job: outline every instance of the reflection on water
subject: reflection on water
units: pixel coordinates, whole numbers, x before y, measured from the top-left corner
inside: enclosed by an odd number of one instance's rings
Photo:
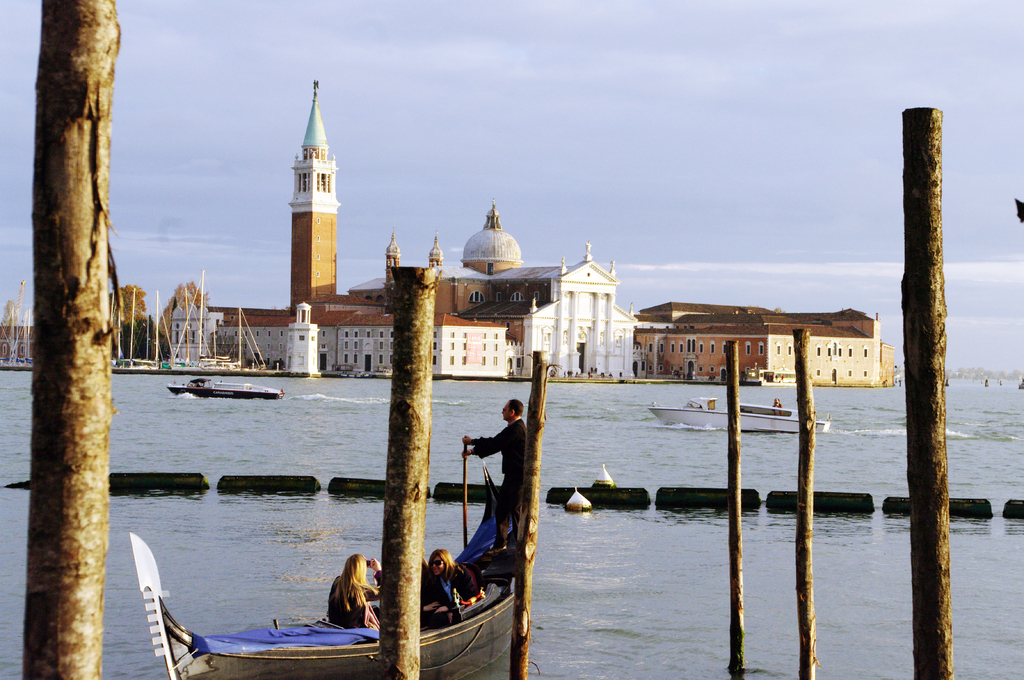
[[[172,614],[199,633],[214,633],[303,623],[324,615],[330,583],[351,553],[379,556],[383,502],[326,495],[222,494],[213,489],[204,493],[117,494],[111,497],[111,540],[108,558],[104,678],[159,678],[126,533],[133,530],[149,543],[158,561]],[[725,678],[729,649],[728,518],[722,510],[601,509],[578,515],[542,502],[535,573],[531,654],[545,678]],[[334,476],[384,479],[390,387],[388,380],[260,380],[287,393],[285,400],[261,402],[169,398],[162,376],[114,376],[115,415],[111,437],[111,471],[202,472],[214,487],[222,475],[270,474],[315,475],[325,487]],[[1017,483],[1023,427],[1017,391],[956,384],[948,390],[950,496],[990,499],[996,512],[995,520],[952,518],[951,529],[956,665],[962,677],[988,677],[992,667],[1018,667],[1024,660],[1024,637],[1016,627],[991,623],[1014,620],[1024,606],[1024,568],[1018,557],[1024,521],[999,518],[1005,500],[1023,495]],[[653,401],[669,405],[697,396],[724,396],[724,386],[555,384],[550,385],[542,464],[542,495],[550,486],[590,486],[604,465],[620,487],[645,487],[654,497],[659,487],[726,485],[726,433],[660,426],[645,406]],[[908,516],[818,514],[814,523],[814,576],[821,678],[884,678],[912,676]],[[816,489],[871,494],[880,508],[882,498],[907,495],[904,402],[902,390],[819,389],[814,393],[818,414],[832,413],[834,430],[817,436]],[[795,515],[761,510],[743,512],[747,676],[790,679],[796,667],[794,545]],[[527,383],[434,382],[430,484],[462,481],[461,436],[493,435],[501,428],[500,409],[508,398],[529,399]],[[0,470],[3,484],[29,478],[30,373],[0,373]],[[743,435],[742,486],[767,493],[796,489],[797,437]],[[10,621],[0,649],[0,677],[17,676],[20,665],[20,615],[24,590],[24,548],[0,556],[0,605]],[[431,501],[427,505],[426,550],[462,546],[462,506]],[[0,509],[16,545],[24,545],[28,492],[0,488]],[[746,401],[795,403],[794,390],[744,387]],[[507,677],[507,659],[477,675],[478,679]],[[481,482],[480,461],[471,461],[471,482]],[[492,472],[500,472],[500,460],[487,459]]]

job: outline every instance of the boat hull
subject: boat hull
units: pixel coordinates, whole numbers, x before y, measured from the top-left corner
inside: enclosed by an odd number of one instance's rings
[[[381,671],[379,663],[380,643],[371,643],[340,647],[284,648],[244,654],[203,654],[178,670],[182,679],[201,678],[205,680],[316,680],[327,678],[334,680],[358,680],[379,676]],[[422,632],[420,651],[421,659],[420,679],[433,680],[461,678],[492,663],[509,647],[512,627],[514,597],[509,593],[504,599],[488,610],[466,621],[438,630]]]
[[[257,399],[279,399],[283,397],[283,391],[249,384],[223,383],[213,383],[207,379],[203,381],[193,381],[187,384],[167,384],[167,389],[174,395],[188,394],[203,398]]]
[[[682,407],[667,407],[653,406],[648,409],[665,425],[682,425],[702,429],[728,429],[728,411],[711,411]],[[740,425],[741,431],[756,432],[799,433],[799,420],[795,417],[785,417],[746,413],[741,413]],[[829,432],[831,421],[816,421],[816,432]]]

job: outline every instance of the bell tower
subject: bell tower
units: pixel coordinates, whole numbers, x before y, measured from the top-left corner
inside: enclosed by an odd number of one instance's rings
[[[336,198],[336,164],[333,158],[328,159],[328,146],[318,103],[318,81],[314,81],[314,95],[301,153],[296,155],[293,167],[294,177],[293,198],[289,204],[292,210],[291,280],[290,305],[293,309],[300,303],[313,301],[318,298],[336,294],[337,290],[337,210],[340,204]]]

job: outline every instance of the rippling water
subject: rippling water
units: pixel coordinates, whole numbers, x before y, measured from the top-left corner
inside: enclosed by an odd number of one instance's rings
[[[577,516],[542,503],[535,581],[531,657],[546,678],[727,678],[729,621],[727,516],[715,511],[607,510]],[[126,532],[135,531],[147,541],[157,557],[170,609],[181,622],[203,634],[310,621],[324,613],[329,584],[351,552],[379,555],[382,503],[318,495],[293,497],[219,494],[213,489],[203,495],[113,495],[106,599],[105,678],[160,678],[162,665],[153,655]],[[260,383],[285,389],[285,400],[259,403],[169,396],[164,376],[113,376],[116,414],[111,435],[111,471],[203,472],[213,484],[225,474],[313,474],[325,485],[334,476],[384,478],[390,386],[388,380],[266,379]],[[1023,522],[999,517],[1004,501],[1024,497],[1020,484],[1023,392],[1010,383],[1003,387],[954,382],[947,392],[950,495],[989,498],[998,517],[990,521],[953,519],[951,533],[956,671],[962,677],[985,677],[1024,664],[1024,636],[1013,623],[1024,608]],[[618,485],[646,487],[653,497],[660,486],[725,486],[726,433],[660,426],[644,407],[650,403],[677,404],[692,396],[726,396],[721,386],[584,384],[550,384],[542,464],[542,495],[551,486],[590,485],[605,464]],[[815,520],[814,573],[820,678],[912,678],[908,519],[906,517],[819,515]],[[878,509],[886,496],[906,494],[905,408],[903,390],[817,389],[818,417],[833,416],[832,432],[817,436],[816,490],[871,493]],[[745,512],[743,528],[747,665],[760,678],[791,678],[797,670],[793,515]],[[527,402],[529,384],[438,382],[434,384],[431,483],[461,481],[461,435],[490,435],[501,429],[500,408],[510,396]],[[0,678],[19,675],[28,492],[0,488],[0,509],[15,549],[0,557],[0,609],[5,613],[0,646]],[[30,374],[0,372],[0,485],[27,479],[29,470]],[[796,489],[797,437],[747,434],[742,439],[743,486],[761,492]],[[461,545],[461,505],[429,501],[426,549]],[[744,402],[795,404],[794,389],[743,388]],[[507,678],[506,660],[477,677]]]

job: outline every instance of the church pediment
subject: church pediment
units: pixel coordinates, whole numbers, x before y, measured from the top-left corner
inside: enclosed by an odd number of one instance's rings
[[[569,271],[564,275],[560,277],[562,283],[587,285],[602,284],[611,284],[616,285],[620,282],[613,276],[601,267],[592,261],[588,262],[581,262],[576,268]]]

